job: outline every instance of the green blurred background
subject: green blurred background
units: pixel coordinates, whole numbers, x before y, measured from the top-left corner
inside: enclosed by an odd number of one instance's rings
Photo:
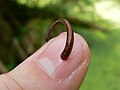
[[[70,21],[73,28],[76,33],[78,33],[84,37],[87,41],[90,48],[91,54],[91,63],[86,77],[81,87],[81,90],[120,90],[120,65],[119,61],[120,59],[120,40],[119,42],[120,36],[120,0],[0,0],[0,74],[5,73],[9,71],[19,64],[29,56],[33,53],[45,43],[44,37],[46,32],[52,23],[56,20],[60,18],[65,18],[69,20],[67,21]],[[57,35],[64,31],[65,28],[61,25],[60,25],[52,33],[52,37],[53,36]]]

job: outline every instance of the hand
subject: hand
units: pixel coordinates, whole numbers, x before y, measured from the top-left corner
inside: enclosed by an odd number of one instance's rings
[[[1,75],[0,78],[0,88],[3,90],[78,90],[80,87],[87,72],[89,64],[90,56],[90,54],[88,46],[84,39],[79,35],[78,34],[74,34],[74,45],[71,53],[68,59],[68,60],[65,61],[61,60],[60,55],[64,47],[66,38],[66,33],[63,33],[46,43],[45,45],[28,58],[22,63],[13,70],[6,74]]]

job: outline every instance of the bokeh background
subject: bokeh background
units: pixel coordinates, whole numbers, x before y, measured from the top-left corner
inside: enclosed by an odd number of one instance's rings
[[[60,18],[65,18],[69,20],[75,32],[83,36],[87,41],[90,48],[91,54],[91,63],[86,77],[82,85],[81,90],[120,90],[120,65],[119,61],[120,59],[120,40],[119,42],[120,36],[120,0],[0,0],[0,74],[6,73],[15,67],[23,61],[29,56],[33,53],[45,43],[45,34],[48,29],[52,23],[56,20]],[[57,29],[52,31],[51,37],[59,34],[65,30],[66,29],[62,26],[64,25],[60,25],[55,28]]]

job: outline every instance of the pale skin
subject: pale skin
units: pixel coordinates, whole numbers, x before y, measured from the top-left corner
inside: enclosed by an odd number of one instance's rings
[[[78,34],[74,34],[74,42],[73,49],[67,61],[62,61],[62,59],[58,56],[61,54],[62,50],[64,47],[64,45],[66,37],[66,33],[63,33],[51,40],[45,44],[38,50],[32,55],[14,69],[11,71],[7,73],[0,76],[0,88],[3,90],[79,90],[80,87],[84,79],[88,69],[90,60],[90,52],[87,44],[85,40],[79,35]]]

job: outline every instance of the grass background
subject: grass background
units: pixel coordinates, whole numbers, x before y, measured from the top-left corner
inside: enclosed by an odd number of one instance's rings
[[[82,36],[84,36],[88,38],[88,42],[92,42],[92,45],[90,45],[91,56],[91,60],[90,67],[89,69],[86,77],[81,88],[81,90],[120,90],[120,85],[119,87],[120,83],[119,84],[120,76],[120,72],[119,74],[120,70],[119,65],[120,53],[118,53],[120,49],[120,44],[118,36],[120,32],[119,30],[115,30],[117,31],[109,31],[111,32],[104,34],[106,33],[102,33],[98,34],[98,32],[94,32],[96,33],[94,34],[90,32],[86,32],[88,33]],[[97,36],[97,40],[96,38]]]

